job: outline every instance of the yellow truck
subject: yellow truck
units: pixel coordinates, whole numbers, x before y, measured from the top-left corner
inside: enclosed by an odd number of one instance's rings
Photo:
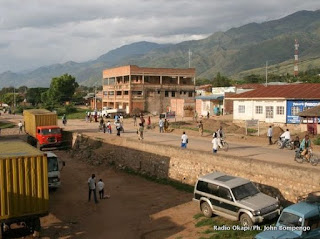
[[[37,234],[40,230],[40,217],[47,215],[49,210],[48,172],[47,165],[47,155],[26,143],[18,141],[0,141],[0,227],[0,239],[12,234],[13,228],[16,227],[23,227],[31,233]]]

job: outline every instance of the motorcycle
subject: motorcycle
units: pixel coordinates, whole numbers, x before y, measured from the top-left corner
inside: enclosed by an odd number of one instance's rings
[[[311,165],[316,166],[318,163],[319,159],[314,156],[311,148],[308,149],[309,159],[306,158],[307,153],[306,155],[301,155],[302,150],[301,152],[300,148],[296,149],[296,151],[294,159],[296,161],[299,163],[303,163],[305,161],[310,163]]]
[[[287,141],[284,147],[288,149],[293,150],[294,148],[294,142],[290,140],[288,141]],[[279,138],[280,139],[275,142],[280,150],[281,146],[282,148],[283,141],[286,140],[282,137],[283,138],[279,137]]]
[[[223,151],[228,151],[229,147],[228,143],[226,142],[224,138],[221,138],[221,142],[222,148],[221,149],[225,150]]]

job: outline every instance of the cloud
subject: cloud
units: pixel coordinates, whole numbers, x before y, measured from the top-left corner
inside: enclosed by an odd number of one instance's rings
[[[195,40],[203,38],[217,31],[224,31],[232,27],[237,27],[250,22],[260,22],[279,18],[299,10],[316,10],[318,6],[317,2],[313,0],[300,1],[296,0],[272,0],[266,1],[258,0],[254,2],[250,0],[135,0],[128,1],[122,0],[70,0],[66,1],[36,0],[21,1],[17,0],[0,0],[0,72],[8,70],[17,71],[49,64],[60,63],[71,60],[76,61],[84,61],[92,59],[122,45],[140,41],[151,41],[161,43],[175,43],[188,40]]]

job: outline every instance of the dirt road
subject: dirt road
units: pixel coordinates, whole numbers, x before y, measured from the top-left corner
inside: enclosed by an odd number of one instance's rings
[[[57,152],[61,159],[66,161],[66,166],[62,172],[62,187],[56,191],[50,192],[50,215],[42,219],[43,230],[41,234],[43,238],[98,238],[96,239],[115,238],[144,238],[148,239],[165,238],[177,238],[178,235],[184,238],[197,238],[195,229],[193,216],[199,212],[198,209],[191,200],[192,194],[176,190],[170,186],[160,185],[146,180],[140,177],[113,170],[104,166],[98,167],[90,166],[83,162],[70,158],[66,152]],[[110,199],[101,200],[95,205],[93,201],[88,202],[88,193],[87,180],[93,172],[97,175],[97,179],[102,178],[105,183],[106,192],[111,195]]]

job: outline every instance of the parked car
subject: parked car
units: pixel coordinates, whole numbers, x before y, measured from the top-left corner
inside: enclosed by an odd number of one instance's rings
[[[201,211],[206,217],[210,217],[214,214],[233,220],[239,220],[244,227],[250,227],[257,223],[260,223],[266,220],[272,219],[280,215],[280,204],[278,200],[260,192],[252,182],[246,179],[234,176],[227,175],[220,172],[215,172],[199,177],[194,189],[194,196],[193,200],[198,203]]]
[[[268,239],[272,238],[277,239],[292,239],[296,238],[311,239],[311,238],[316,239],[320,238],[320,197],[318,196],[315,197],[313,193],[310,193],[306,199],[296,204],[290,206],[284,209],[281,214],[277,222],[275,227],[270,228],[256,235],[255,239]]]

